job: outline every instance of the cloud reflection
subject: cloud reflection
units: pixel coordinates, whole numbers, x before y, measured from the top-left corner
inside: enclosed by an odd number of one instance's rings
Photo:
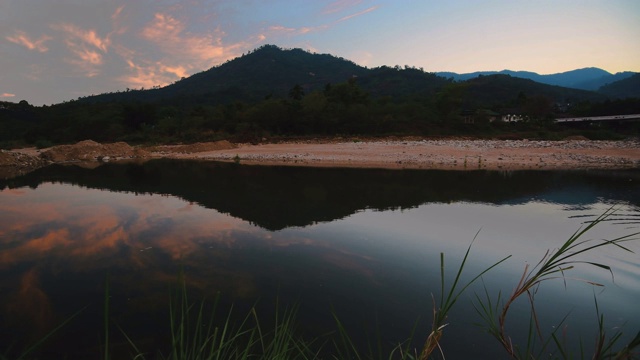
[[[33,190],[18,189],[0,191],[0,269],[6,273],[31,264],[46,264],[64,273],[84,274],[125,271],[139,271],[144,273],[144,284],[130,284],[136,287],[152,288],[177,275],[176,265],[188,269],[188,284],[202,290],[221,291],[232,296],[252,297],[257,295],[258,287],[256,274],[273,271],[271,277],[288,276],[281,266],[271,270],[273,258],[259,254],[282,253],[283,249],[293,246],[314,247],[318,253],[313,257],[325,266],[348,271],[371,279],[374,273],[365,265],[372,260],[335,247],[327,241],[310,238],[302,232],[285,232],[275,236],[270,232],[254,226],[242,220],[171,197],[114,193],[53,184],[44,184]],[[24,291],[20,290],[14,296],[21,297]]]
[[[29,270],[21,276],[19,287],[16,293],[9,296],[9,300],[6,306],[6,309],[12,323],[21,323],[22,327],[26,321],[29,325],[30,333],[29,335],[32,340],[39,339],[49,331],[53,322],[53,312],[52,305],[48,296],[40,287],[39,274],[37,269],[34,268]]]

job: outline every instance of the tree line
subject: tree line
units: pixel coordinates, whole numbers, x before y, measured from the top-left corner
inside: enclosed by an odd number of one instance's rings
[[[633,99],[599,102],[582,101],[571,105],[571,109],[562,109],[550,99],[541,95],[513,94],[511,99],[498,103],[478,102],[475,96],[469,96],[469,84],[450,81],[432,94],[414,94],[401,97],[373,96],[358,84],[358,79],[354,77],[345,82],[327,85],[322,89],[306,92],[302,85],[294,85],[285,96],[266,95],[261,101],[234,101],[216,102],[204,97],[199,100],[174,98],[169,101],[144,102],[140,101],[123,101],[101,102],[72,101],[57,105],[37,107],[22,101],[18,103],[0,102],[0,146],[5,147],[34,144],[41,146],[91,139],[102,142],[125,141],[131,143],[165,143],[210,141],[222,139],[241,141],[259,141],[264,138],[299,136],[375,136],[398,135],[434,136],[524,137],[554,138],[572,132],[584,133],[593,137],[609,137],[618,138],[640,133],[637,125],[626,125],[621,128],[595,128],[567,129],[553,123],[552,119],[562,112],[574,116],[609,114],[640,113],[640,99]],[[501,122],[498,115],[505,109],[520,112],[527,121],[513,124]]]

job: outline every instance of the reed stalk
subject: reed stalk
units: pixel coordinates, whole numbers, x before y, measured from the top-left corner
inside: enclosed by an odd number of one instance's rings
[[[583,228],[579,229],[556,250],[547,250],[538,263],[532,267],[526,265],[520,279],[509,297],[503,300],[499,292],[497,301],[492,302],[485,287],[485,298],[483,299],[476,295],[476,309],[484,320],[488,332],[497,340],[511,358],[516,359],[531,359],[533,337],[540,339],[543,343],[543,349],[553,342],[562,358],[571,358],[554,331],[546,342],[537,318],[534,300],[534,295],[541,284],[554,279],[567,280],[566,273],[574,269],[576,265],[588,265],[609,271],[613,277],[612,268],[604,264],[579,260],[577,256],[608,246],[613,246],[627,252],[633,252],[621,244],[625,242],[636,240],[639,233],[634,233],[609,240],[605,239],[598,242],[583,239],[584,235],[595,226],[603,222],[614,213],[615,209],[611,208]],[[513,303],[521,297],[525,297],[530,304],[532,322],[525,353],[521,353],[509,334],[506,324]],[[596,310],[598,314],[599,334],[592,359],[609,358],[624,359],[612,353],[613,346],[620,337],[619,333],[608,339],[604,331],[604,318],[599,312],[596,301]],[[628,346],[630,350],[638,346],[640,339],[639,333],[636,344],[632,341]],[[605,285],[585,280],[578,280],[596,286]]]

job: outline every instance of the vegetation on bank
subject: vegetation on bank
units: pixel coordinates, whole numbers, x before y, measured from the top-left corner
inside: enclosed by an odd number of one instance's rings
[[[440,254],[441,282],[439,301],[433,300],[433,324],[422,348],[413,347],[414,341],[426,335],[413,333],[408,339],[388,352],[383,351],[380,343],[372,342],[364,349],[352,340],[353,329],[347,329],[335,315],[336,330],[327,336],[310,340],[301,337],[296,320],[297,306],[282,308],[277,305],[271,323],[265,327],[254,306],[240,321],[232,320],[234,312],[233,306],[222,320],[214,317],[218,303],[215,299],[212,309],[206,301],[195,303],[189,300],[184,279],[181,274],[178,291],[172,297],[169,306],[170,339],[166,347],[151,353],[143,351],[124,329],[110,319],[110,297],[108,276],[106,281],[104,301],[104,326],[101,358],[107,360],[116,356],[111,352],[112,329],[117,328],[130,347],[129,358],[136,359],[158,358],[175,360],[190,359],[400,359],[422,360],[446,358],[447,350],[441,347],[441,339],[447,335],[448,315],[453,312],[462,294],[474,283],[509,257],[499,260],[464,284],[461,283],[465,265],[471,250],[470,245],[450,284],[446,283],[444,255]],[[584,235],[597,224],[607,220],[616,210],[610,209],[582,229],[578,230],[556,249],[547,251],[535,266],[526,265],[521,278],[509,296],[503,297],[501,293],[491,294],[485,289],[484,294],[476,294],[473,305],[482,320],[482,329],[490,334],[510,359],[539,359],[546,358],[569,359],[636,359],[640,357],[640,332],[627,343],[623,343],[622,329],[609,333],[595,295],[595,313],[597,320],[593,342],[587,345],[581,340],[579,344],[567,343],[561,326],[570,315],[564,316],[551,332],[543,331],[535,307],[535,297],[541,285],[551,280],[564,281],[576,280],[569,275],[576,266],[592,266],[612,273],[609,265],[581,260],[580,255],[607,247],[613,247],[622,251],[631,252],[625,243],[637,240],[638,233],[601,241],[583,239]],[[509,329],[512,305],[524,301],[530,304],[528,335],[516,336]],[[14,358],[31,359],[41,345],[78,315],[81,311],[66,320],[34,345]],[[576,279],[595,286],[605,286],[588,280]],[[5,353],[0,359],[9,359],[10,354]]]
[[[300,88],[294,87],[290,97],[265,99],[254,103],[236,102],[224,104],[170,105],[159,103],[93,103],[72,102],[48,107],[35,107],[28,104],[4,104],[0,112],[0,147],[7,148],[27,145],[45,147],[55,144],[67,144],[89,139],[100,142],[124,141],[132,144],[149,143],[186,143],[227,139],[243,142],[274,138],[309,136],[318,137],[345,136],[371,136],[408,135],[437,137],[458,136],[506,139],[540,139],[557,140],[573,135],[583,135],[592,140],[625,138],[640,135],[640,122],[605,124],[562,125],[553,123],[554,112],[553,105],[542,97],[513,99],[514,103],[524,103],[526,122],[508,123],[488,118],[497,116],[490,110],[464,113],[461,97],[466,88],[461,84],[452,84],[433,97],[401,99],[373,98],[354,81],[344,83],[328,86],[323,90],[305,94]],[[640,100],[631,99],[599,104],[576,104],[574,114],[640,113]]]

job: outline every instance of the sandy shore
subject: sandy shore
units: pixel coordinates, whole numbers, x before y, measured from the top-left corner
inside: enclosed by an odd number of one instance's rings
[[[239,144],[237,148],[190,153],[181,153],[160,147],[151,154],[153,158],[175,158],[223,161],[238,161],[243,164],[306,166],[329,167],[353,167],[409,169],[457,169],[461,170],[490,169],[515,170],[520,169],[543,169],[640,168],[640,141],[600,141],[578,140],[559,141],[495,140],[410,140],[352,141],[339,142],[291,142],[272,144]]]

